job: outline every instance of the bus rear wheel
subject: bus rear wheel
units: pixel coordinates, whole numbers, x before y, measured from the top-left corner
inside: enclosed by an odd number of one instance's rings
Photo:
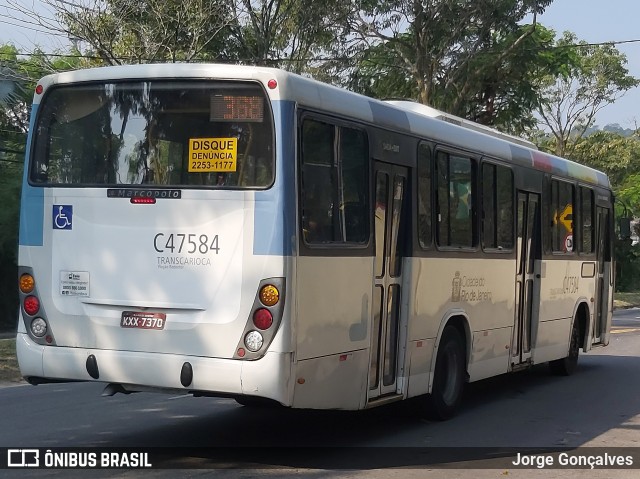
[[[432,391],[427,397],[427,415],[433,419],[445,420],[454,416],[458,409],[461,402],[465,379],[465,370],[466,356],[464,342],[460,333],[454,326],[447,326],[444,331],[437,352]]]
[[[576,319],[572,328],[571,339],[568,354],[565,358],[560,359],[549,362],[549,367],[551,372],[556,375],[564,376],[568,376],[574,373],[577,368],[580,348],[580,333],[577,319]]]

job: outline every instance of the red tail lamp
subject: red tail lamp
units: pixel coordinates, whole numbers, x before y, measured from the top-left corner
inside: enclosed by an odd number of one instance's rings
[[[273,323],[273,317],[270,311],[266,309],[262,308],[255,311],[253,318],[254,325],[259,329],[264,330],[268,329]]]
[[[31,316],[35,315],[39,310],[40,306],[38,298],[34,296],[27,296],[24,300],[23,305],[26,313]]]

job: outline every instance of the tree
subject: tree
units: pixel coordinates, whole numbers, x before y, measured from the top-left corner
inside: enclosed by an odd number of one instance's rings
[[[623,136],[618,133],[605,131],[599,131],[588,136],[579,138],[573,143],[570,158],[577,162],[605,172],[608,176],[616,195],[621,193],[624,187],[628,183],[630,175],[640,173],[640,139],[637,135],[631,136]],[[635,212],[640,215],[640,200],[636,204]]]
[[[500,64],[494,64],[494,58],[511,45],[516,37],[521,37],[532,25],[523,25],[506,38],[495,33],[492,39],[492,46],[469,60],[470,68],[477,72],[464,80],[466,87],[464,97],[445,83],[435,82],[433,89],[432,106],[483,124],[492,125],[510,133],[519,134],[534,127],[536,123],[533,113],[537,110],[540,101],[539,86],[541,76],[560,73],[568,62],[569,50],[549,50],[554,42],[554,32],[541,25],[536,25],[531,34],[525,36],[519,45]],[[398,63],[398,55],[385,42],[363,52],[361,61],[352,74],[348,86],[356,91],[378,98],[398,97],[415,99],[419,97],[418,85]],[[405,56],[410,59],[415,52],[407,51]]]
[[[164,61],[191,61],[195,58],[206,59],[215,58],[224,59],[224,30],[231,22],[226,0],[78,0],[71,2],[64,0],[41,0],[55,16],[55,20],[33,9],[33,5],[26,5],[16,0],[6,0],[15,13],[41,28],[56,34],[66,36],[79,48],[82,43],[86,45],[85,55],[90,56],[94,55],[107,65]]]
[[[398,70],[392,77],[408,79],[417,101],[454,114],[489,124],[495,124],[500,111],[514,106],[513,101],[508,107],[500,103],[520,88],[517,82],[527,78],[523,72],[531,63],[527,52],[540,50],[532,48],[535,44],[548,42],[548,34],[537,27],[536,17],[552,0],[447,0],[415,1],[403,0],[384,1],[362,0],[357,3],[358,11],[352,18],[350,29],[354,34],[348,46],[352,50],[383,53],[381,57],[366,54],[366,60],[372,64],[379,60],[385,73],[391,69]],[[529,96],[533,89],[528,87],[518,92],[521,100]],[[505,77],[513,78],[510,88],[500,92]],[[533,25],[523,25],[519,23],[529,14],[533,14]],[[535,98],[527,98],[523,107],[528,109]]]
[[[570,156],[577,145],[572,139],[580,139],[594,122],[594,118],[599,111],[619,98],[628,90],[638,85],[639,80],[630,75],[625,67],[627,57],[618,51],[613,45],[590,45],[583,41],[578,42],[575,34],[566,31],[563,36],[557,43],[557,47],[575,51],[569,72],[554,76],[548,76],[542,84],[543,101],[540,105],[539,112],[544,127],[548,128],[556,139],[555,153],[560,156]]]
[[[230,37],[237,48],[237,58],[241,61],[261,65],[277,66],[295,72],[301,73],[314,66],[314,57],[329,51],[337,39],[348,12],[348,3],[334,0],[327,0],[320,2],[316,0],[242,0],[228,2],[234,19],[230,31]]]
[[[29,125],[29,106],[32,102],[33,92],[39,78],[54,71],[76,68],[82,65],[83,60],[74,55],[50,57],[38,51],[30,55],[25,59],[13,45],[0,45],[0,202],[2,206],[0,213],[0,330],[15,329],[15,317],[18,301],[16,280],[17,276],[17,256],[19,205],[23,168],[25,144]]]
[[[9,330],[15,328],[15,314],[18,302],[16,278],[17,272],[18,214],[24,145],[26,137],[26,116],[23,99],[27,95],[22,80],[22,73],[13,62],[17,60],[17,51],[13,46],[0,46],[0,201],[3,206],[0,210],[0,275],[0,330]]]
[[[170,61],[192,62],[199,61],[236,62],[277,66],[302,73],[310,62],[310,57],[329,48],[335,42],[336,32],[344,22],[342,16],[346,10],[343,2],[332,0],[321,2],[313,0],[86,0],[71,2],[64,0],[42,0],[55,14],[55,21],[16,0],[7,0],[14,10],[41,28],[67,37],[78,46],[85,45],[84,55],[95,56],[108,65]]]

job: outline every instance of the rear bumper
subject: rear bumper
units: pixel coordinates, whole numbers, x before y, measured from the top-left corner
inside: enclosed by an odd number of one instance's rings
[[[27,334],[18,333],[16,343],[17,355],[22,375],[26,378],[33,378],[53,380],[88,381],[121,384],[128,391],[144,390],[198,392],[225,395],[250,395],[268,398],[290,406],[292,393],[290,382],[291,366],[291,354],[268,352],[261,360],[247,361],[170,354],[46,346],[35,344]],[[194,378],[186,388],[181,384],[181,371],[185,363],[190,363]],[[87,360],[92,354],[95,358],[99,375],[98,379],[92,378],[87,369]]]

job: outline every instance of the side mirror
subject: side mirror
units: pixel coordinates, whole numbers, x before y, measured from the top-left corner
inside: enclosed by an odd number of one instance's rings
[[[631,219],[627,217],[623,217],[619,218],[619,234],[621,239],[629,239],[631,236]]]

